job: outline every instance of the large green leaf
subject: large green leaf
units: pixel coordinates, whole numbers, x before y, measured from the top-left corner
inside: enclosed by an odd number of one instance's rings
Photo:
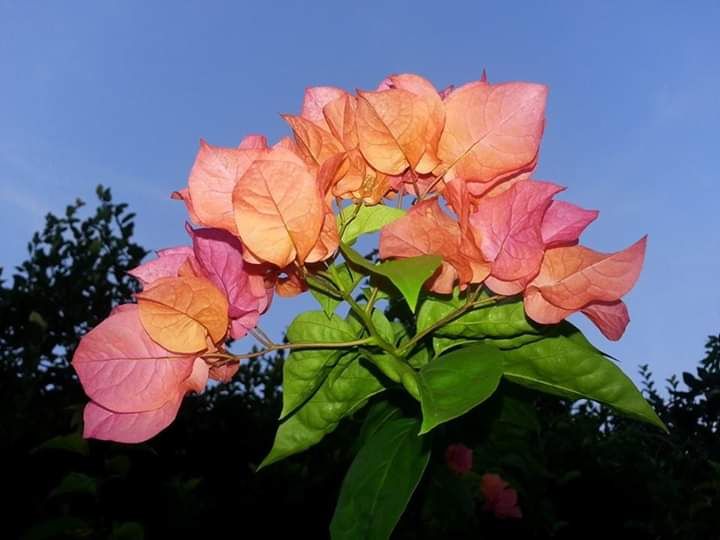
[[[331,538],[335,540],[380,540],[389,538],[425,471],[430,455],[430,441],[417,435],[419,421],[413,418],[393,417],[384,422],[368,439],[355,458],[343,482],[335,512],[330,526]]]
[[[503,353],[495,347],[480,343],[460,348],[429,363],[420,370],[420,392],[423,417],[421,433],[425,433],[442,423],[461,416],[490,397],[498,387],[503,373]]]
[[[375,367],[355,354],[349,353],[340,357],[311,397],[282,422],[277,431],[272,449],[261,464],[260,468],[302,451],[316,444],[326,435],[334,430],[342,419],[364,405],[368,398],[383,391],[385,387]]]
[[[361,206],[359,209],[355,206],[349,206],[343,209],[337,219],[338,229],[341,229],[342,223],[347,222],[341,240],[350,246],[360,235],[379,231],[383,227],[405,215],[405,210],[384,205],[376,205],[374,206]]]
[[[367,409],[367,412],[356,441],[355,447],[357,451],[364,446],[367,441],[372,438],[377,431],[386,423],[394,418],[398,418],[403,416],[402,410],[387,400],[383,400],[372,403]]]
[[[346,349],[305,349],[292,351],[283,366],[283,407],[280,419],[284,418],[308,399],[322,383],[329,372],[337,363],[340,357],[349,351]],[[362,335],[363,329],[354,319],[344,320],[334,313],[330,317],[319,311],[301,313],[290,325],[287,332],[288,340],[292,343],[315,342],[330,343],[356,340]]]
[[[478,307],[451,321],[433,333],[438,336],[477,339],[483,338],[504,339],[512,338],[524,334],[539,334],[542,330],[525,316],[522,300],[504,300],[496,303]],[[426,329],[464,304],[465,298],[444,298],[428,296],[422,303],[418,311],[417,322],[418,332]],[[482,294],[478,300],[484,300],[488,295]]]
[[[590,399],[604,404],[623,414],[655,425],[664,430],[667,429],[652,408],[632,382],[607,356],[590,344],[580,331],[569,323],[563,323],[552,330],[554,334],[521,347],[502,351],[504,376],[509,380],[527,387],[571,399]]]
[[[416,307],[422,285],[433,275],[442,262],[441,256],[428,255],[388,261],[376,265],[366,259],[356,251],[345,244],[341,244],[342,252],[350,264],[357,266],[374,275],[387,278],[403,295],[412,311],[414,312]]]

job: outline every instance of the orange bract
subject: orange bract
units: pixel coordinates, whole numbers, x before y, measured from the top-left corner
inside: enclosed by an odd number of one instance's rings
[[[493,85],[478,80],[455,90],[445,100],[446,121],[444,130],[439,142],[439,157],[448,171],[449,178],[456,177],[469,181],[488,183],[487,189],[499,180],[530,168],[537,154],[544,124],[544,113],[547,89],[544,85],[525,83],[509,83]]]
[[[307,263],[322,261],[333,255],[338,248],[340,240],[337,225],[336,218],[330,206],[326,206],[325,211],[324,218],[320,234],[315,245],[306,258]]]
[[[430,289],[439,293],[450,293],[455,285],[459,284],[463,287],[472,282],[481,282],[487,275],[490,266],[483,261],[479,252],[467,250],[468,238],[464,236],[458,223],[442,211],[436,198],[416,204],[406,215],[382,229],[380,240],[380,257],[384,259],[394,257],[411,257],[423,255],[439,255],[444,259],[439,272],[430,281]]]
[[[201,140],[201,146],[191,171],[188,183],[189,196],[192,201],[192,207],[200,224],[211,227],[222,228],[234,233],[236,232],[233,214],[232,195],[237,179],[245,172],[252,162],[267,151],[263,149],[253,148],[224,148],[210,145]]]
[[[302,264],[318,240],[325,216],[323,199],[314,175],[300,159],[293,159],[289,151],[276,149],[264,158],[253,163],[237,183],[233,195],[234,214],[238,233],[243,243],[257,259],[271,263],[281,268],[287,266],[297,259]]]
[[[293,131],[299,149],[308,162],[314,165],[321,165],[329,158],[335,155],[343,150],[343,148],[331,133],[319,127],[315,124],[299,116],[283,115],[283,119],[288,123]]]
[[[430,116],[428,126],[425,132],[425,150],[415,170],[421,174],[430,173],[440,163],[437,153],[439,141],[445,122],[445,109],[440,95],[432,84],[424,78],[414,74],[402,74],[389,76],[382,86],[404,90],[422,98],[428,108]]]
[[[136,295],[138,301],[140,320],[145,330],[154,341],[164,348],[173,352],[190,354],[207,350],[209,340],[216,344],[223,340],[228,330],[228,302],[224,294],[207,279],[198,277],[187,276],[161,278],[155,281],[151,287]]]
[[[378,92],[359,92],[357,108],[357,130],[360,150],[370,165],[380,171],[390,175],[399,175],[409,167],[414,169],[424,154],[426,143],[426,135],[430,121],[430,111],[424,99],[404,90],[391,89]]]
[[[331,132],[335,137],[343,146],[348,151],[357,148],[358,144],[358,140],[356,128],[357,98],[348,94],[344,94],[343,96],[330,102],[324,107],[323,112],[326,122]]]

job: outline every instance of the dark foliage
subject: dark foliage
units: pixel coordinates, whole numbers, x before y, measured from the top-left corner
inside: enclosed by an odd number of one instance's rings
[[[154,440],[136,447],[81,439],[80,412],[85,399],[68,363],[79,337],[105,317],[114,305],[129,301],[136,285],[126,274],[147,252],[132,241],[133,217],[124,204],[113,204],[109,189],[98,188],[100,203],[94,215],[80,218],[81,201],[69,206],[63,217],[48,215],[45,229],[30,241],[28,258],[0,288],[0,387],[5,403],[0,410],[0,449],[4,469],[3,538],[91,538],[278,537],[288,532],[310,538],[325,538],[342,477],[350,462],[362,412],[309,452],[255,473],[254,468],[271,445],[281,405],[280,382],[283,358],[280,354],[246,363],[233,384],[209,388],[204,395],[186,399],[176,423]],[[720,527],[720,517],[712,508],[720,503],[720,445],[717,434],[720,408],[720,335],[707,343],[707,354],[694,373],[671,379],[665,396],[658,392],[646,365],[641,367],[646,394],[673,433],[668,436],[589,404],[571,404],[506,386],[483,408],[438,430],[431,466],[396,533],[396,538],[595,538],[626,531],[634,538],[715,538]],[[497,520],[482,510],[478,480],[484,472],[499,472],[519,493],[523,520]],[[475,449],[474,471],[458,478],[444,464],[444,449],[450,442],[461,442]]]

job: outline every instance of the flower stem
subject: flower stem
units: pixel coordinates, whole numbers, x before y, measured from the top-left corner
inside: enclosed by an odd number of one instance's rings
[[[274,344],[262,350],[243,354],[234,354],[218,352],[214,353],[210,353],[201,357],[204,359],[220,359],[216,362],[209,362],[213,366],[221,366],[226,364],[238,362],[245,359],[249,359],[259,357],[271,352],[279,350],[327,349],[336,349],[353,347],[373,343],[374,339],[371,337],[366,337],[361,339],[341,342],[308,342],[292,343]]]
[[[259,343],[265,347],[268,347],[274,345],[273,341],[261,330],[257,327],[254,329],[250,329],[249,332]]]
[[[349,225],[357,216],[362,206],[362,202],[354,205],[353,213],[349,216],[348,220],[341,224],[340,234],[340,238],[342,238],[344,234],[346,229]]]

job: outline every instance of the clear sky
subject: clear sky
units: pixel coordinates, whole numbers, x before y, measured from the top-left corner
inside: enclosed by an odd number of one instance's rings
[[[418,72],[441,86],[477,79],[485,66],[491,81],[524,80],[546,83],[550,88],[547,124],[537,177],[569,186],[564,198],[602,212],[583,239],[585,244],[603,251],[621,250],[648,232],[649,250],[641,280],[627,299],[633,320],[622,342],[613,345],[589,328],[590,339],[622,360],[625,371],[634,375],[637,364],[648,362],[660,378],[690,368],[701,356],[706,335],[720,331],[720,186],[720,135],[720,1],[636,1],[382,1],[227,2],[209,1],[0,1],[0,228],[3,237],[0,266],[10,267],[21,261],[29,235],[42,225],[45,212],[59,211],[77,195],[91,202],[98,182],[112,187],[115,196],[137,212],[137,240],[150,249],[185,243],[183,206],[168,199],[169,192],[184,185],[201,136],[218,145],[234,145],[247,133],[262,132],[274,140],[287,133],[278,113],[299,111],[304,86],[324,84],[370,89],[392,72]],[[310,298],[275,303],[262,325],[278,337],[295,312],[313,305]]]

